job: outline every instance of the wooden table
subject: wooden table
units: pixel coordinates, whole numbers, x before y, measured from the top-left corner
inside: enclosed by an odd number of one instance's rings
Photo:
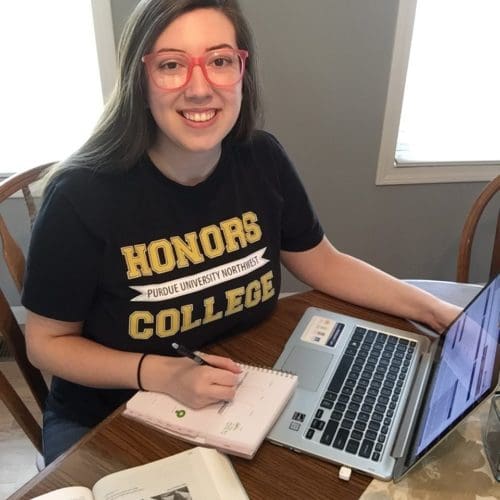
[[[90,487],[100,478],[112,472],[142,464],[180,452],[193,446],[124,417],[119,409],[79,442],[15,493],[11,499],[30,498],[64,486],[79,485]],[[252,461],[231,456],[234,466],[250,498],[271,500],[292,499],[358,499],[372,478],[354,472],[349,483],[338,479],[338,469],[336,465],[277,446],[265,441]],[[289,336],[307,307],[314,306],[353,315],[392,326],[416,331],[409,323],[403,320],[348,304],[316,291],[312,291],[291,296],[279,301],[277,309],[269,319],[255,328],[222,341],[206,350],[211,353],[228,356],[235,360],[258,365],[272,366],[281,352]]]

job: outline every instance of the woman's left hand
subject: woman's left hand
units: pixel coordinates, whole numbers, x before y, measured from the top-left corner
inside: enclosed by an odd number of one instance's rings
[[[433,330],[441,334],[457,317],[461,313],[463,309],[460,307],[445,301],[436,298],[436,303],[435,307],[432,312],[432,318],[429,322],[429,326],[433,327]]]

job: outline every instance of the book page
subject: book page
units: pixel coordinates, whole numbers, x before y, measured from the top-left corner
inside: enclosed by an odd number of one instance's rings
[[[220,453],[215,450],[205,450],[197,447],[175,455],[144,465],[111,474],[99,480],[94,486],[93,490],[95,500],[113,500],[117,499],[136,500],[223,500],[227,498],[245,499],[243,488],[229,460],[224,461]],[[227,496],[226,491],[237,491],[240,496]],[[207,468],[207,463],[212,461],[217,465]],[[232,474],[228,474],[228,469]]]
[[[215,450],[207,448],[199,448],[207,469],[213,477],[217,477],[215,484],[217,490],[220,498],[235,500],[249,500],[247,495],[228,457],[224,454],[220,453]]]
[[[61,488],[34,498],[32,500],[94,500],[94,498],[91,490],[87,488],[79,486],[73,486],[69,487]]]
[[[206,425],[210,427],[210,435],[223,439],[231,440],[235,439],[250,443],[263,439],[269,429],[281,412],[284,406],[281,402],[286,403],[296,383],[296,378],[280,372],[252,367],[247,367],[243,365],[244,377],[237,391],[235,399],[231,402],[220,403],[207,408],[204,417]]]

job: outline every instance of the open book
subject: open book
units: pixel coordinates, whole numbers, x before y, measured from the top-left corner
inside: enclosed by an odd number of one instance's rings
[[[152,392],[138,392],[126,403],[125,415],[143,422],[190,442],[213,447],[231,454],[247,458],[252,458],[289,400],[297,384],[297,376],[279,371],[246,365],[240,365],[242,369],[242,379],[232,402],[220,402],[201,409],[194,410],[178,402],[168,395]]]
[[[110,474],[96,482],[92,490],[78,486],[62,488],[38,497],[33,500],[115,500],[119,499],[134,500],[223,500],[227,499],[238,500],[248,500],[248,497],[231,463],[227,457],[216,450],[206,448],[196,447],[184,452],[143,465]]]

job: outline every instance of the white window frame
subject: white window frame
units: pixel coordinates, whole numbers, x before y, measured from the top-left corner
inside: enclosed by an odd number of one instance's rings
[[[113,19],[112,15],[111,0],[90,0],[92,11],[94,26],[94,32],[99,70],[102,95],[105,104],[112,91],[115,83],[117,67],[116,47],[115,43]],[[0,181],[9,177],[18,172],[0,172]],[[17,192],[10,197],[14,198],[22,197],[22,192]],[[35,185],[34,190],[35,195],[39,194]]]
[[[462,182],[488,181],[500,174],[500,164],[496,162],[482,162],[474,163],[466,162],[406,163],[402,165],[396,165],[395,156],[404,92],[405,82],[409,59],[416,8],[418,0],[400,0],[399,4],[395,37],[384,120],[378,163],[376,179],[376,185],[387,185]]]
[[[116,77],[117,63],[115,42],[113,20],[112,15],[111,0],[92,0],[92,5],[95,33],[97,52],[101,80],[101,84],[104,102],[107,100],[114,86]]]

